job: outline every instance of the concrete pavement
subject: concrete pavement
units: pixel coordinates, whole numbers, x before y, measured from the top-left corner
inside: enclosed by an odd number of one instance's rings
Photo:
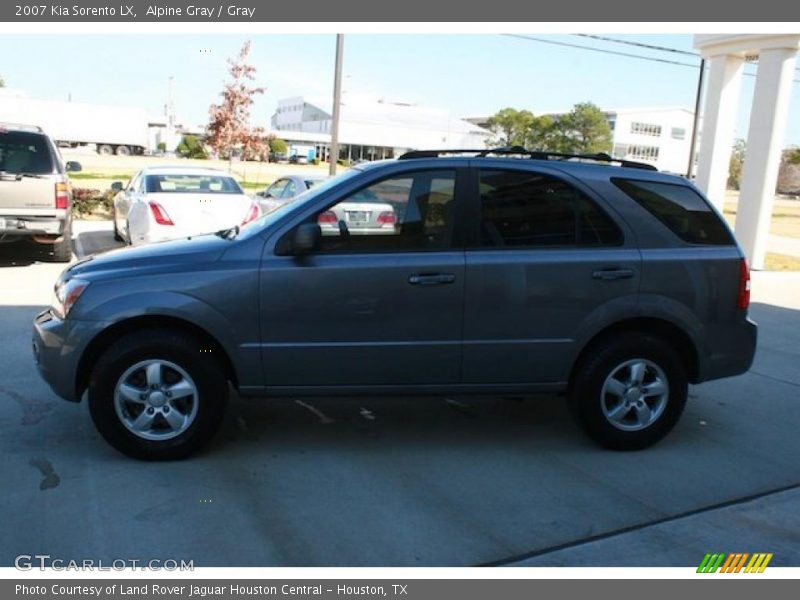
[[[0,246],[0,451],[4,459],[0,465],[0,565],[10,565],[17,554],[45,553],[64,558],[192,558],[197,566],[321,565],[458,566],[490,563],[682,566],[697,564],[706,551],[775,551],[774,564],[800,565],[797,491],[763,496],[755,513],[720,506],[800,484],[800,393],[800,273],[754,273],[752,313],[761,326],[759,350],[750,374],[690,388],[691,400],[677,429],[659,445],[644,452],[620,453],[597,449],[572,425],[561,398],[410,398],[233,400],[220,435],[206,452],[185,462],[157,464],[132,461],[111,449],[94,430],[85,405],[59,401],[37,375],[30,354],[30,320],[48,301],[53,281],[62,267]],[[105,247],[111,231],[95,235],[77,227],[83,250]]]

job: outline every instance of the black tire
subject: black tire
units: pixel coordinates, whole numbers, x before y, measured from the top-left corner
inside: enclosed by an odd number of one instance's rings
[[[97,153],[104,156],[111,156],[114,152],[114,148],[110,145],[106,144],[102,144],[97,147]]]
[[[131,154],[131,150],[128,146],[124,145],[120,145],[116,147],[115,151],[116,155],[121,156],[128,156]]]
[[[193,336],[178,330],[148,329],[125,335],[108,348],[97,361],[90,380],[88,399],[91,416],[96,428],[110,445],[130,457],[146,460],[175,460],[185,458],[195,453],[211,440],[221,425],[227,403],[228,389],[226,376],[218,358],[202,343]],[[127,428],[117,414],[114,395],[118,381],[128,369],[140,362],[153,359],[168,361],[184,370],[194,382],[197,390],[197,412],[187,429],[172,439],[156,440],[143,439]]]
[[[681,416],[687,400],[688,386],[686,367],[679,354],[671,345],[655,335],[626,332],[602,340],[591,347],[575,368],[569,389],[569,405],[573,416],[589,437],[602,446],[616,450],[634,450],[646,448],[658,442],[672,430]],[[658,368],[666,378],[669,392],[664,395],[665,406],[652,423],[637,430],[626,430],[619,428],[630,424],[614,425],[606,415],[603,408],[605,402],[607,406],[615,400],[614,395],[607,395],[603,398],[602,389],[607,380],[622,364],[637,359],[643,359]],[[635,421],[639,419],[635,414],[628,413]]]
[[[123,238],[118,230],[116,210],[114,209],[112,214],[113,224],[113,236],[114,240],[119,242],[123,241]]]
[[[55,242],[52,246],[53,262],[68,262],[72,261],[73,251],[71,224],[68,224],[63,233],[61,241]]]

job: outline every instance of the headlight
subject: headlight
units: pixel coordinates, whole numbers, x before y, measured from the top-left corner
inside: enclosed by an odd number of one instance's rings
[[[53,306],[52,307],[56,315],[62,319],[66,317],[75,303],[89,284],[89,282],[84,280],[74,278],[64,282],[60,280],[56,283],[54,290]]]

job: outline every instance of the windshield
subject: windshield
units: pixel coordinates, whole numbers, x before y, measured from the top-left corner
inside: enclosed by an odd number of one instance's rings
[[[0,171],[10,173],[48,174],[54,171],[53,160],[46,139],[43,135],[29,132],[13,131],[4,131],[0,129]]]
[[[150,174],[145,177],[144,184],[146,193],[176,193],[229,194],[244,194],[238,183],[231,177],[220,175],[188,174]]]
[[[242,227],[242,231],[238,237],[242,239],[251,237],[258,234],[265,228],[278,221],[285,215],[297,210],[302,210],[308,203],[312,202],[320,195],[357,175],[363,173],[359,168],[353,168],[334,177],[318,181],[314,187],[296,196],[292,201],[282,205],[274,210],[265,214]]]
[[[323,178],[318,178],[316,179],[305,179],[304,181],[307,189],[311,189],[313,187],[317,186],[326,180]]]

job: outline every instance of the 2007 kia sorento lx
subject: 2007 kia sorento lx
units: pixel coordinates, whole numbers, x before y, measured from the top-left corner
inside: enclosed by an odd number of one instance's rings
[[[244,227],[178,241],[113,252],[71,265],[57,280],[53,307],[35,317],[33,347],[40,373],[61,397],[77,402],[87,390],[92,418],[105,440],[124,453],[138,458],[159,459],[186,457],[210,439],[220,425],[230,382],[242,396],[564,392],[581,427],[598,443],[614,449],[645,448],[662,438],[677,422],[687,400],[687,384],[744,373],[755,352],[756,326],[748,319],[749,279],[747,264],[728,227],[702,194],[685,179],[604,155],[582,156],[529,152],[516,148],[490,151],[416,151],[395,160],[360,166],[305,193],[296,201]],[[358,225],[373,219],[376,206],[385,213],[380,234]],[[336,227],[320,225],[335,215]]]

